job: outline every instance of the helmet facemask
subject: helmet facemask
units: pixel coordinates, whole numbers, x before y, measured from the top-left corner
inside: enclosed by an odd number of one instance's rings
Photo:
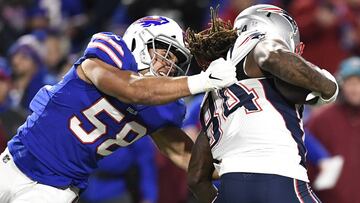
[[[190,65],[191,59],[191,55],[189,51],[185,48],[179,45],[179,44],[174,38],[160,34],[160,35],[154,37],[147,42],[146,45],[147,50],[143,50],[150,56],[150,60],[148,63],[151,73],[156,76],[169,76],[173,77],[178,76],[182,76],[187,74]],[[167,70],[165,72],[163,67],[158,68],[154,66],[156,61],[161,61],[164,65]],[[174,56],[177,57],[174,62]],[[150,50],[152,50],[152,54],[150,54]],[[143,63],[147,63],[145,60]]]
[[[172,19],[162,16],[147,16],[136,21],[128,28],[123,37],[123,38],[133,55],[137,63],[138,71],[149,70],[145,75],[168,76],[179,76],[187,74],[190,64],[192,56],[189,51],[185,46],[183,39],[183,32],[179,25]],[[160,66],[161,72],[159,72],[159,62],[163,62],[166,71]],[[174,61],[170,60],[175,55],[178,60]]]

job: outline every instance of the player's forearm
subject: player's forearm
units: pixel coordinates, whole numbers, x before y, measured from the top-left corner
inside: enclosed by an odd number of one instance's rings
[[[206,71],[199,74],[194,75],[186,77],[182,77],[170,78],[166,77],[150,78],[134,77],[130,82],[129,86],[137,90],[137,94],[141,99],[137,102],[134,103],[139,103],[139,101],[145,101],[150,104],[161,104],[169,102],[179,98],[203,92],[210,91],[214,89],[218,89],[229,86],[237,81],[236,76],[236,68],[230,61],[226,61],[222,58],[212,61]]]
[[[179,128],[175,127],[168,127],[159,130],[150,135],[161,152],[171,160],[174,164],[183,169],[187,171],[190,160],[191,154],[191,150],[194,144],[192,140]]]
[[[187,78],[185,77],[180,78],[158,77],[147,77],[137,76],[133,74],[125,75],[125,72],[130,72],[126,71],[122,71],[121,74],[123,78],[128,77],[127,79],[122,80],[118,80],[118,75],[108,74],[108,78],[96,83],[96,85],[101,91],[118,99],[123,102],[128,103],[150,105],[154,105],[163,104],[174,101],[180,98],[191,95],[187,83]],[[103,74],[103,78],[107,77],[105,74]]]
[[[335,83],[310,66],[303,58],[298,55],[285,50],[278,50],[270,53],[267,60],[266,60],[261,64],[261,68],[271,73],[277,77],[287,82],[322,94],[324,98],[330,98],[335,92],[337,87]]]
[[[193,143],[183,143],[163,144],[159,144],[161,143],[155,141],[158,147],[162,154],[169,158],[176,166],[186,171],[188,171],[188,167],[190,160],[191,154],[191,150],[190,150],[193,145]],[[170,135],[162,135],[165,136],[172,136]]]
[[[185,97],[191,95],[188,87],[187,78],[185,77],[172,78],[168,77],[131,77],[128,87],[129,93],[132,94],[133,99],[132,103],[147,104],[162,104],[174,101],[180,98]]]
[[[78,71],[79,77],[88,82],[92,83],[100,90],[106,94],[117,98],[123,102],[149,105],[154,104],[162,104],[177,100],[182,97],[188,96],[191,94],[188,86],[188,77],[182,77],[173,78],[167,77],[145,77],[139,76],[134,72],[122,70],[115,68],[96,59],[91,60],[85,60],[80,67],[83,72]]]
[[[210,202],[214,199],[217,194],[217,191],[212,184],[212,178],[214,170],[213,159],[209,142],[207,137],[204,132],[200,132],[192,149],[192,155],[190,160],[187,179],[189,187],[194,194],[199,200],[201,202]]]
[[[210,203],[215,199],[217,195],[217,191],[213,184],[212,185],[211,181],[204,181],[206,182],[201,182],[194,184],[189,184],[189,187],[191,191],[199,202],[204,203]]]

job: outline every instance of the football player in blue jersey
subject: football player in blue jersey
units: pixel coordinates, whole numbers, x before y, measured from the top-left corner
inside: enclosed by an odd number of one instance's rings
[[[124,147],[149,134],[162,152],[180,167],[187,168],[192,142],[180,128],[185,112],[184,102],[178,99],[185,96],[228,86],[236,81],[234,66],[223,64],[224,60],[219,60],[212,63],[207,71],[190,77],[185,76],[191,57],[183,42],[183,32],[176,22],[166,17],[150,16],[138,20],[131,25],[122,38],[112,33],[99,33],[94,35],[86,48],[82,57],[77,61],[60,82],[52,86],[46,86],[39,90],[29,105],[32,113],[18,130],[16,135],[9,141],[7,149],[0,156],[0,202],[33,202],[70,203],[76,199],[80,190],[86,188],[88,177],[97,166],[97,161],[110,154],[119,147]],[[148,104],[164,104],[159,106],[144,106]]]

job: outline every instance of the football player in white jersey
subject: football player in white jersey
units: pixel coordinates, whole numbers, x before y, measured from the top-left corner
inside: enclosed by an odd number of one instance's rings
[[[249,7],[239,14],[234,23],[234,29],[228,30],[229,25],[221,21],[212,10],[212,26],[208,30],[195,34],[191,31],[187,32],[190,49],[204,70],[211,60],[226,55],[227,61],[225,65],[236,65],[238,83],[224,89],[211,91],[206,94],[202,106],[201,114],[202,132],[199,136],[193,148],[192,156],[189,167],[188,180],[191,189],[197,198],[202,202],[220,202],[293,203],[321,202],[310,189],[305,162],[306,150],[304,144],[304,133],[302,121],[303,103],[322,104],[331,102],[335,100],[338,92],[338,86],[333,76],[328,72],[313,65],[305,60],[300,56],[303,46],[299,38],[299,31],[295,21],[282,9],[275,6],[262,4]],[[214,169],[214,164],[220,175],[221,185],[218,192],[211,184],[211,175]],[[204,43],[207,47],[207,51],[201,50]]]

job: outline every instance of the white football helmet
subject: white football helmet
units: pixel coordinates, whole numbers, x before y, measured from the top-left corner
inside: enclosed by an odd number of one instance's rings
[[[303,49],[304,45],[300,40],[300,35],[298,27],[294,19],[284,10],[278,7],[272,5],[264,4],[259,4],[250,7],[242,11],[236,18],[234,22],[234,29],[238,29],[238,35],[245,31],[254,30],[265,33],[266,36],[270,36],[274,37],[279,38],[285,42],[290,50],[295,53],[302,54]]]
[[[155,57],[155,56],[167,61],[171,66],[166,76],[175,76],[186,75],[189,68],[192,56],[189,51],[185,46],[183,38],[183,31],[175,21],[169,18],[162,16],[146,16],[136,21],[129,26],[124,35],[123,39],[134,56],[136,61],[138,64],[138,70],[150,69],[151,75],[158,75],[154,69],[152,63]],[[174,63],[168,59],[170,51],[172,53],[177,57],[178,61]],[[156,49],[166,49],[166,54],[160,54],[156,52]],[[156,53],[152,57],[149,53],[149,49],[153,49]]]

